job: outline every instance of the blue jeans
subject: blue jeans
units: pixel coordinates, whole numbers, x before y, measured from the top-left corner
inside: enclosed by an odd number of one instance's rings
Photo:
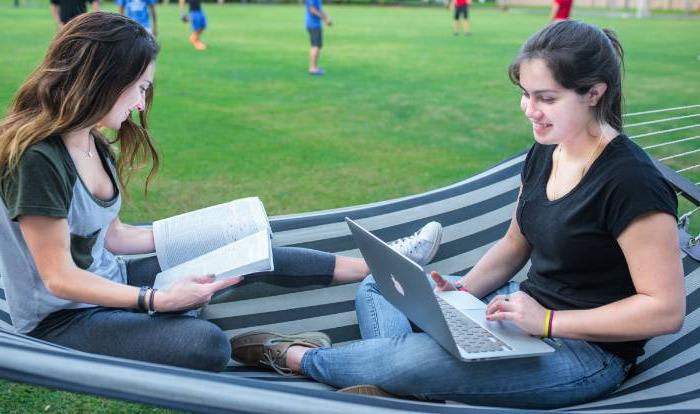
[[[555,408],[591,401],[616,389],[626,377],[628,367],[624,360],[586,341],[566,339],[546,339],[557,351],[543,356],[472,362],[463,362],[453,357],[427,334],[413,332],[409,320],[382,296],[373,278],[369,276],[359,287],[356,299],[357,316],[363,340],[341,347],[329,349],[318,348],[307,351],[300,364],[304,375],[339,388],[360,384],[373,384],[391,393],[429,400],[451,400],[480,405],[526,408]],[[497,294],[508,294],[519,290],[518,282],[510,282],[483,299],[487,301]],[[454,281],[459,277],[450,277]]]

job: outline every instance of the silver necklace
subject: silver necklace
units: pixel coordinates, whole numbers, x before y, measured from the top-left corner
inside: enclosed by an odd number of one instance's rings
[[[559,198],[559,192],[557,189],[557,178],[559,158],[561,157],[561,145],[558,145],[555,151],[557,151],[557,156],[554,160],[553,173],[551,187],[552,185],[552,200],[555,200]],[[583,179],[587,170],[592,164],[594,156],[598,152],[600,148],[603,143],[603,135],[601,131],[597,144],[589,154],[587,160],[582,168],[580,176],[579,181]]]
[[[92,137],[93,136],[89,135],[88,140],[88,148],[87,150],[83,150],[81,147],[81,151],[85,153],[85,154],[88,158],[92,158],[93,157],[92,146]]]

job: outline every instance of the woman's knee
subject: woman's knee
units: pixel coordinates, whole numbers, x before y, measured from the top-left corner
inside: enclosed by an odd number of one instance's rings
[[[375,280],[372,275],[368,275],[359,285],[355,293],[355,307],[359,314],[360,313],[369,312],[376,315],[376,302],[375,298],[382,295],[381,294]]]
[[[190,355],[188,357],[190,367],[195,369],[218,372],[225,369],[231,357],[231,348],[229,340],[220,328],[210,322],[202,320],[197,320],[197,327],[187,334],[192,338]]]
[[[356,292],[356,301],[359,301],[371,295],[375,295],[380,293],[376,282],[373,276],[370,273],[360,284]]]

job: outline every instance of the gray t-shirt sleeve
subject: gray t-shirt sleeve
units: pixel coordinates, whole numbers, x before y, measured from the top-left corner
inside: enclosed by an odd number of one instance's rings
[[[72,196],[72,181],[62,159],[49,152],[36,147],[31,147],[22,157],[17,167],[6,179],[2,180],[2,196],[7,208],[9,217],[15,222],[20,215],[34,215],[64,218],[68,216],[69,209]]]

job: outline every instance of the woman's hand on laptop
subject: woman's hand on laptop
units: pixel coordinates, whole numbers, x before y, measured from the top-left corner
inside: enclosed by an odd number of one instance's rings
[[[486,319],[489,321],[501,321],[506,320],[511,321],[523,330],[534,336],[543,336],[546,316],[547,316],[546,309],[537,302],[534,298],[522,291],[519,291],[509,295],[498,295],[491,300],[487,306],[486,311]]]
[[[456,290],[456,287],[450,282],[444,278],[436,271],[432,271],[431,276],[436,285],[435,289],[433,290],[437,292],[442,291],[449,291]]]

